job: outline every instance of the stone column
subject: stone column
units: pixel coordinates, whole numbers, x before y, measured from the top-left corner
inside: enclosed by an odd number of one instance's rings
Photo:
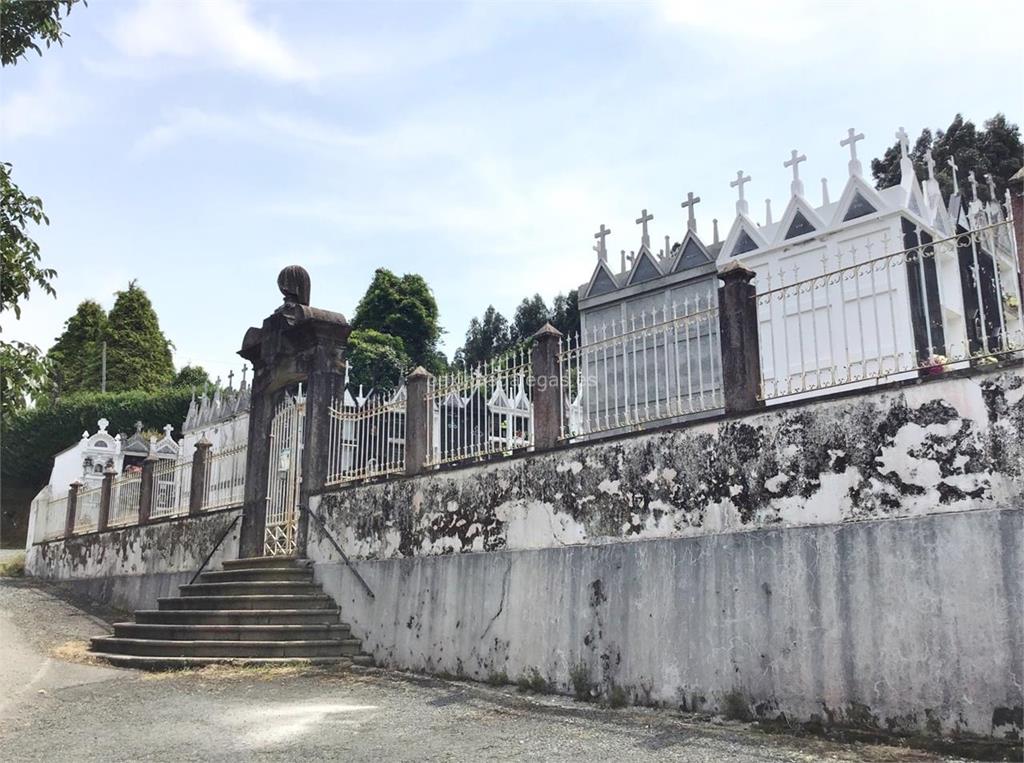
[[[346,342],[351,329],[343,315],[309,306],[310,280],[305,270],[297,266],[288,266],[278,275],[278,285],[285,302],[258,327],[252,327],[246,333],[239,355],[252,363],[254,374],[251,392],[245,489],[239,554],[243,557],[261,556],[263,551],[270,463],[269,437],[276,405],[301,383],[305,385],[306,402],[303,441],[302,483],[299,492],[299,504],[307,505],[309,495],[322,489],[327,472],[329,420],[327,408],[334,397],[341,397],[344,387]],[[307,515],[300,511],[297,523],[296,554],[304,555]]]
[[[756,291],[751,281],[756,273],[735,261],[721,269],[717,277],[724,283],[719,288],[719,313],[723,395],[726,414],[742,413],[763,408],[764,404],[758,397],[761,385],[757,310],[755,297]]]
[[[406,380],[406,387],[405,474],[410,475],[420,474],[424,471],[430,446],[430,437],[433,424],[433,410],[426,397],[431,374],[421,366],[410,373]]]
[[[67,502],[64,534],[64,538],[69,538],[73,536],[76,517],[77,501],[78,495],[83,485],[82,481],[76,481],[70,484]]]
[[[195,515],[200,513],[204,505],[208,487],[211,442],[203,434],[196,444],[192,462],[190,489],[189,514]]]
[[[154,453],[150,453],[144,460],[142,466],[139,496],[138,524],[141,526],[149,523],[155,496],[155,481],[154,476],[155,466],[159,459]]]
[[[108,528],[109,520],[113,495],[113,482],[116,475],[116,472],[112,465],[108,465],[105,470],[101,487],[100,502],[97,523],[97,532],[105,532]]]
[[[533,337],[534,341],[531,351],[531,366],[533,395],[532,402],[534,445],[536,450],[550,449],[558,443],[561,432],[561,389],[562,391],[560,368],[558,358],[559,344],[562,334],[548,322]]]

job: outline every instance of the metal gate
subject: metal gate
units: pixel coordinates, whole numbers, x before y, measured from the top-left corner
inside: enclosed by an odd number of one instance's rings
[[[287,394],[275,411],[271,424],[269,440],[270,462],[268,472],[267,506],[265,523],[264,556],[289,555],[295,553],[298,504],[300,495],[303,431],[305,412],[305,399],[300,385],[296,395]]]

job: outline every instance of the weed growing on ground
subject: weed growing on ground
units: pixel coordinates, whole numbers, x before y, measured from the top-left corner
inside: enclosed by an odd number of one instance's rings
[[[23,577],[25,573],[25,554],[21,553],[16,555],[4,562],[0,562],[0,577]]]
[[[528,672],[520,677],[517,682],[517,686],[521,692],[526,692],[530,691],[538,693],[544,693],[550,691],[550,684],[542,675],[536,667],[532,667]]]
[[[721,713],[725,718],[730,720],[749,721],[752,719],[752,714],[748,703],[742,692],[738,689],[733,689],[723,697],[721,709]]]
[[[502,686],[510,683],[509,677],[505,671],[493,672],[489,673],[486,680],[489,685],[496,686]]]
[[[571,684],[576,698],[583,701],[591,701],[592,697],[589,670],[586,664],[581,661],[570,668],[569,675]]]
[[[608,707],[615,709],[626,707],[629,703],[629,696],[625,689],[613,683],[610,687],[607,696],[606,702]]]

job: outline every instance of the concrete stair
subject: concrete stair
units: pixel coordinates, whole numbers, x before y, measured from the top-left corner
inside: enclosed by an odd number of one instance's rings
[[[339,607],[314,581],[310,562],[292,557],[266,557],[225,562],[223,570],[202,573],[196,583],[181,586],[178,596],[158,599],[158,610],[137,610],[134,623],[115,623],[113,635],[92,638],[90,648],[94,655],[114,665],[155,670],[200,666],[219,663],[274,664],[302,663],[371,665],[373,660],[361,651],[361,642],[352,636],[350,626],[341,622]]]

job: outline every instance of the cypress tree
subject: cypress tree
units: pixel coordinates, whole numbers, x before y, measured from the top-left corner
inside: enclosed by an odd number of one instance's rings
[[[172,382],[174,375],[171,344],[160,329],[158,318],[146,293],[133,280],[126,290],[117,292],[116,301],[108,317],[107,342],[107,391],[112,392],[131,390],[155,390]]]
[[[93,300],[84,300],[78,307],[75,312],[65,323],[64,330],[47,353],[54,392],[59,395],[83,391],[101,391],[101,350],[107,329],[107,315],[103,307]]]

